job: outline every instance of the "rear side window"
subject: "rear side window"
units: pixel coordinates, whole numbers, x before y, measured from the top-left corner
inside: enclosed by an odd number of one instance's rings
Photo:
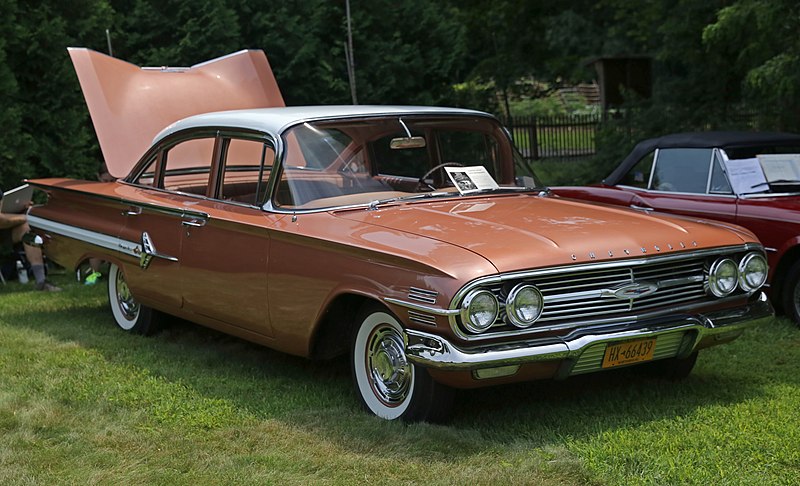
[[[234,138],[225,141],[224,150],[224,165],[218,198],[250,205],[262,205],[266,198],[267,184],[274,160],[274,150],[270,145],[258,140],[238,139]]]

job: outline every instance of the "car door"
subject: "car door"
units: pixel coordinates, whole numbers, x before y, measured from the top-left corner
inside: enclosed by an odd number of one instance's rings
[[[263,137],[241,135],[222,135],[218,140],[217,157],[219,161],[209,182],[206,197],[191,208],[204,216],[184,219],[182,223],[181,284],[185,310],[223,326],[233,326],[241,330],[267,336],[272,335],[269,319],[267,268],[270,242],[269,229],[278,217],[260,209],[266,199],[268,178],[274,159],[273,145]]]
[[[696,217],[732,222],[736,220],[736,199],[722,167],[719,150],[710,148],[663,148],[645,157],[624,176],[618,186],[632,193],[631,207]]]
[[[124,184],[120,194],[125,202],[122,211],[126,220],[119,239],[135,248],[139,258],[130,258],[124,265],[127,283],[138,300],[166,311],[182,308],[183,304],[181,284],[181,250],[183,235],[183,222],[204,215],[192,208],[204,195],[204,189],[208,184],[215,140],[211,136],[180,138],[166,142],[154,152],[130,184]]]

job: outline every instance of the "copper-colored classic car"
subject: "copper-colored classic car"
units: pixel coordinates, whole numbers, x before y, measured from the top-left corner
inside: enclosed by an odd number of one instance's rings
[[[92,256],[110,262],[109,297],[114,320],[124,331],[151,333],[160,313],[174,315],[291,354],[317,359],[349,354],[355,387],[366,409],[385,419],[436,420],[446,418],[454,389],[538,379],[557,379],[635,364],[666,377],[683,377],[693,368],[698,350],[734,339],[748,326],[773,312],[760,288],[768,275],[764,250],[752,233],[738,227],[590,205],[553,197],[533,176],[514,173],[521,162],[504,128],[489,114],[463,109],[386,106],[257,107],[283,105],[263,52],[250,50],[187,69],[144,69],[81,48],[71,50],[109,170],[121,179],[111,183],[56,179],[30,181],[49,195],[48,203],[30,210],[30,221],[52,259],[71,269]]]
[[[788,133],[754,132],[696,132],[672,134],[641,141],[610,175],[599,185],[583,187],[558,187],[551,189],[558,195],[596,202],[630,207],[646,211],[659,211],[691,217],[707,218],[743,226],[752,231],[766,247],[770,270],[767,287],[774,307],[800,325],[800,135]]]

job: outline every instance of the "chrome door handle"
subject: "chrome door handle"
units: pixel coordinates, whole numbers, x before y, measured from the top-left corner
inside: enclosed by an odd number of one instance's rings
[[[637,210],[640,210],[648,212],[654,211],[654,208],[650,207],[644,207],[633,204],[632,205],[631,203],[630,208]]]
[[[203,220],[200,220],[195,219],[191,220],[185,220],[180,223],[184,226],[195,227],[201,227],[205,225],[207,221]]]
[[[129,209],[122,211],[121,215],[128,216],[132,216],[139,215],[143,212],[141,207],[130,207]]]

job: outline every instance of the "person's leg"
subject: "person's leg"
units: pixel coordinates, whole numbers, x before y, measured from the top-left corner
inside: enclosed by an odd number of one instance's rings
[[[84,282],[85,285],[95,285],[102,275],[100,271],[102,263],[102,260],[95,258],[90,258],[89,261],[90,273],[85,277]]]
[[[34,276],[37,290],[61,290],[46,281],[46,277],[42,251],[40,248],[24,244],[22,245],[27,259],[31,266],[31,270]],[[21,242],[23,237],[30,229],[27,223],[25,223],[12,228],[12,240],[15,244]]]

